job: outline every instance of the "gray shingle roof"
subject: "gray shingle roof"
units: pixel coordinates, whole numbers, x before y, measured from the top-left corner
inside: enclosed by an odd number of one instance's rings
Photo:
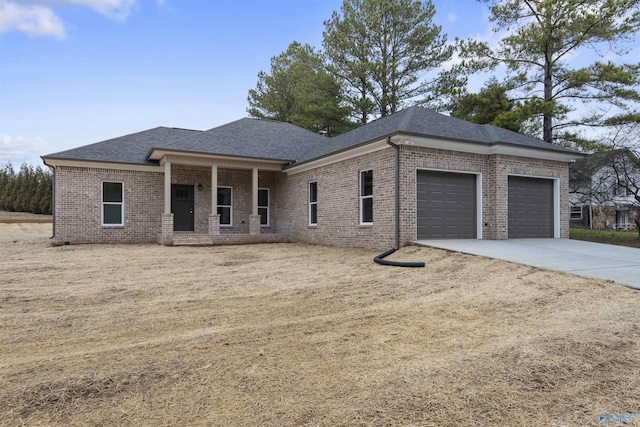
[[[248,118],[244,118],[183,139],[156,145],[152,148],[188,152],[261,159],[278,160],[291,162],[300,158],[314,146],[321,146],[327,143],[330,139],[285,122]]]
[[[101,162],[153,165],[158,163],[147,159],[147,152],[151,147],[160,143],[165,143],[177,140],[200,133],[202,131],[162,127],[152,129],[131,134],[68,150],[43,156],[43,158],[73,160],[96,161]]]
[[[574,152],[572,151],[525,135],[487,124],[482,125],[473,123],[427,110],[421,107],[411,107],[391,115],[386,116],[348,132],[332,138],[328,144],[312,147],[300,161],[306,161],[359,145],[383,139],[397,134],[401,134],[431,137],[448,140],[456,140],[489,145],[501,143],[562,152]]]
[[[573,151],[524,135],[490,125],[475,124],[417,107],[410,107],[395,114],[378,119],[337,137],[327,138],[285,122],[245,118],[205,131],[199,131],[161,127],[120,137],[73,149],[43,156],[44,159],[63,159],[138,164],[158,164],[148,159],[153,149],[280,161],[288,163],[294,162],[298,164],[341,151],[399,134],[429,137],[488,145],[499,144],[509,144],[544,150],[573,153]]]

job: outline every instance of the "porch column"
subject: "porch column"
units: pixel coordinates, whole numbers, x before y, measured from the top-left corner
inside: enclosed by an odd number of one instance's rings
[[[250,234],[260,234],[260,217],[258,214],[258,169],[254,167],[252,170],[252,213],[250,217]]]
[[[167,161],[164,164],[164,214],[171,214],[171,162]]]
[[[217,165],[215,164],[211,166],[211,211],[209,215],[209,235],[220,235],[220,215],[217,214],[217,188],[218,176]]]
[[[173,238],[174,220],[173,215],[171,212],[171,162],[165,160],[164,167],[164,212],[162,216],[162,228],[159,242],[165,245],[169,245],[173,244]]]

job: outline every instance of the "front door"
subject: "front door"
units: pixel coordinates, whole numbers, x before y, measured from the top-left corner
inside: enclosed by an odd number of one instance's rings
[[[174,215],[174,231],[194,231],[194,185],[182,185],[172,184],[172,193],[171,210]]]

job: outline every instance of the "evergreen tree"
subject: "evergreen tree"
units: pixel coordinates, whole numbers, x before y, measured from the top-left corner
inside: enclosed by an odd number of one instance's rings
[[[250,90],[248,98],[249,104],[248,113],[253,117],[289,122],[306,129],[331,136],[341,133],[354,127],[348,120],[349,109],[341,105],[340,86],[336,79],[327,72],[322,56],[310,46],[292,42],[286,51],[271,59],[271,75],[261,71],[258,75],[258,82],[256,88]]]
[[[574,67],[570,59],[580,52],[591,51],[602,57],[611,54],[625,54],[624,42],[633,39],[640,28],[640,0],[479,0],[489,4],[495,31],[505,31],[509,34],[494,49],[485,43],[472,40],[461,43],[462,68],[468,75],[481,70],[493,70],[503,64],[507,70],[505,82],[513,88],[510,98],[520,100],[519,109],[537,123],[538,134],[547,142],[564,142],[588,149],[594,147],[578,136],[581,128],[640,121],[637,105],[639,100],[640,68],[639,63],[618,65],[611,62],[597,61],[583,67]],[[591,107],[588,114],[578,118],[573,113],[586,103]]]
[[[366,123],[370,116],[385,116],[395,113],[411,102],[421,102],[423,97],[431,90],[433,83],[424,79],[425,73],[437,68],[451,57],[453,51],[446,43],[446,35],[441,34],[441,28],[432,23],[436,11],[431,1],[409,0],[344,0],[340,13],[334,12],[331,18],[325,22],[323,45],[329,60],[329,69],[344,82],[345,97],[353,113],[361,123]]]

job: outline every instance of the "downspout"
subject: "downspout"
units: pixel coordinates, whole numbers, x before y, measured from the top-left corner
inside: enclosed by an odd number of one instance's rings
[[[400,180],[399,171],[399,146],[391,142],[391,138],[387,136],[387,143],[394,148],[395,154],[395,250],[399,249],[400,245],[400,224],[399,205],[400,201],[399,192],[399,178]]]
[[[46,164],[46,161],[44,161],[45,165],[49,167],[52,171],[53,172],[52,177],[52,199],[51,203],[52,215],[52,236],[49,238],[54,240],[56,233],[55,200],[56,192],[55,193],[56,184],[55,186],[56,176],[56,171],[55,166],[53,166]]]
[[[373,262],[384,265],[403,267],[425,267],[425,262],[412,262],[392,261],[383,259],[387,256],[390,255],[398,250],[400,245],[400,214],[399,210],[400,198],[399,191],[400,181],[399,152],[399,146],[391,141],[391,137],[387,137],[386,143],[394,148],[395,156],[395,247],[375,257]]]

